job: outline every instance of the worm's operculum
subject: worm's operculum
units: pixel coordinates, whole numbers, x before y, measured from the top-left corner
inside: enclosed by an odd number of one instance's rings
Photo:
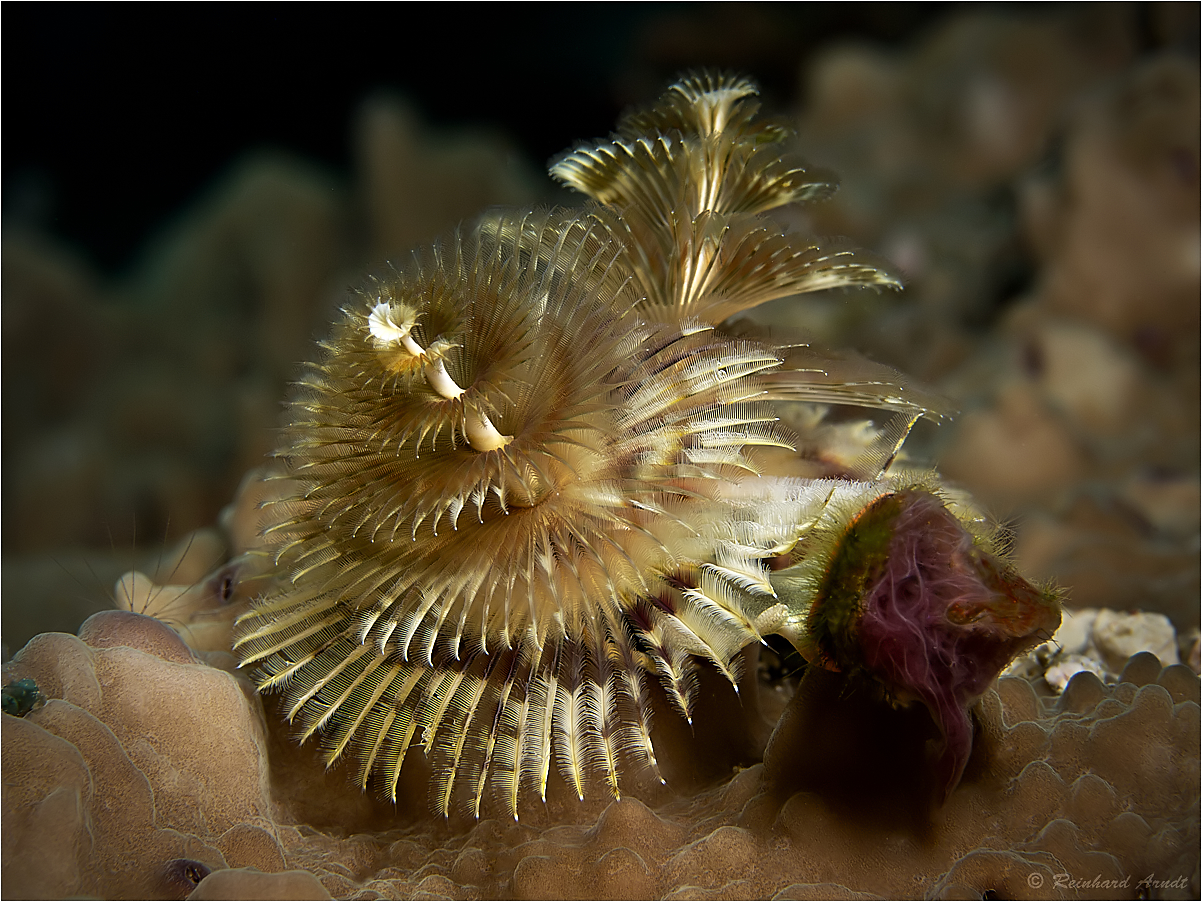
[[[1038,589],[1023,579],[989,545],[986,538],[972,534],[939,496],[928,490],[903,484],[870,500],[848,520],[833,522],[817,544],[826,546],[819,552],[812,550],[796,568],[809,574],[781,575],[782,583],[810,581],[802,609],[806,623],[800,648],[812,662],[832,670],[866,677],[879,683],[896,703],[922,702],[944,735],[944,746],[939,760],[940,786],[944,796],[955,787],[971,752],[972,728],[968,710],[1016,655],[1053,635],[1060,622],[1060,604],[1055,592]]]

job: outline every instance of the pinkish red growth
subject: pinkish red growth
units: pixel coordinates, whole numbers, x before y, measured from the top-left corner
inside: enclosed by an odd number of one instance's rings
[[[900,701],[922,701],[945,736],[938,767],[944,798],[957,785],[972,748],[972,726],[968,711],[1008,663],[1023,650],[1052,634],[1060,623],[1060,607],[1053,594],[1036,589],[994,555],[981,548],[936,495],[909,490],[899,495],[900,509],[894,520],[883,571],[864,596],[861,616],[855,629],[864,667]]]

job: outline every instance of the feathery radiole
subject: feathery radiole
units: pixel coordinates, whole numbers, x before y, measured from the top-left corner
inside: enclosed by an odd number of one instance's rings
[[[551,175],[595,201],[580,209],[490,213],[368,285],[344,311],[298,386],[281,450],[288,490],[268,510],[275,585],[240,622],[237,649],[263,689],[280,691],[303,739],[319,733],[330,764],[350,753],[359,779],[394,799],[405,755],[424,751],[433,766],[432,808],[478,816],[490,795],[516,819],[523,791],[545,798],[552,762],[578,797],[594,786],[618,799],[623,767],[658,768],[651,733],[650,683],[657,680],[680,716],[692,719],[698,666],[713,666],[737,687],[741,649],[777,631],[806,649],[806,624],[831,547],[807,538],[831,531],[895,487],[883,473],[918,418],[935,407],[897,379],[831,379],[822,367],[785,365],[790,351],[726,333],[720,323],[767,300],[838,286],[900,287],[898,280],[864,253],[790,234],[762,213],[828,195],[835,185],[785,156],[786,128],[756,118],[755,87],[744,78],[702,73],[675,83],[654,108],[627,115],[609,140],[571,150],[552,166]],[[760,478],[762,448],[796,448],[799,438],[781,426],[776,405],[798,402],[851,404],[885,411],[890,421],[854,468],[822,480]],[[775,588],[768,561],[784,561],[787,598]]]

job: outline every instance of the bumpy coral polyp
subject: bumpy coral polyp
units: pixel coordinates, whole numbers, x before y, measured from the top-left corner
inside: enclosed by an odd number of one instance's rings
[[[832,670],[865,674],[880,682],[897,702],[920,701],[926,706],[945,737],[938,768],[944,796],[957,784],[971,751],[972,728],[968,710],[1016,654],[1050,636],[1060,624],[1060,607],[1054,592],[1035,589],[968,532],[937,495],[912,488],[880,497],[855,517],[833,553],[823,584],[809,613],[809,657]]]

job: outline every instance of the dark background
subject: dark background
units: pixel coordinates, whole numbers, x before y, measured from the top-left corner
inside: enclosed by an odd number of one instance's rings
[[[406,95],[433,125],[471,123],[501,130],[538,165],[561,150],[570,138],[595,138],[627,105],[653,96],[683,68],[713,64],[755,73],[770,108],[784,109],[797,97],[804,60],[812,51],[844,36],[891,44],[906,43],[936,19],[953,15],[964,4],[737,4],[661,3],[623,4],[270,4],[6,4],[3,13],[3,210],[6,224],[34,225],[75,246],[98,270],[113,275],[129,268],[151,231],[186,204],[249,147],[282,147],[346,173],[350,169],[349,126],[360,101],[373,90],[390,87]]]
[[[106,598],[121,571],[159,566],[134,557],[140,543],[162,556],[178,535],[214,522],[244,473],[273,446],[285,386],[350,284],[394,246],[368,247],[362,189],[368,186],[356,136],[367,99],[382,92],[405,114],[416,110],[414,179],[437,170],[414,241],[425,241],[462,215],[474,215],[488,179],[435,210],[462,176],[461,160],[524,156],[512,170],[537,176],[544,162],[576,141],[602,136],[626,106],[647,102],[689,67],[716,66],[750,74],[761,87],[766,109],[799,117],[813,58],[841,41],[857,40],[896,50],[922,95],[903,109],[922,149],[947,152],[900,181],[879,174],[878,148],[909,132],[892,123],[865,145],[852,128],[827,163],[862,180],[860,195],[844,189],[852,219],[891,216],[902,230],[864,238],[840,222],[826,228],[866,245],[910,234],[929,254],[930,277],[894,308],[857,307],[828,318],[830,344],[856,348],[936,384],[1028,287],[1037,263],[1017,237],[1018,184],[1031,172],[1053,186],[1058,178],[1060,138],[1040,132],[1022,164],[967,185],[936,171],[961,147],[966,93],[956,91],[967,65],[914,74],[924,42],[972,12],[1057,19],[1073,32],[1054,46],[1094,48],[1066,61],[1064,78],[1110,78],[1133,61],[1173,49],[1197,60],[1200,3],[1169,4],[751,3],[537,4],[2,4],[3,144],[0,150],[4,233],[4,569],[5,623],[9,642],[49,628],[72,630]],[[275,270],[274,234],[253,231],[260,222],[296,228],[294,248],[323,249],[295,276]],[[280,176],[238,207],[234,190],[267,170]],[[1164,170],[1196,179],[1196,158],[1171,148]],[[1031,96],[1069,98],[1078,88],[1032,78]],[[443,147],[480,150],[440,170],[429,161]],[[991,375],[954,392],[986,404]],[[287,217],[326,190],[331,203],[292,223]],[[245,168],[263,148],[285,151],[257,169]],[[989,42],[980,34],[955,48],[968,56]],[[1196,544],[1179,558],[1196,579]],[[410,214],[414,192],[407,183],[397,209]],[[75,600],[52,621],[33,614]],[[1179,594],[1196,612],[1196,581]],[[67,573],[78,549],[99,549]],[[1088,54],[1119,47],[1109,64]],[[33,612],[18,629],[12,611]],[[479,140],[482,127],[503,140]],[[299,208],[271,205],[300,197]]]

